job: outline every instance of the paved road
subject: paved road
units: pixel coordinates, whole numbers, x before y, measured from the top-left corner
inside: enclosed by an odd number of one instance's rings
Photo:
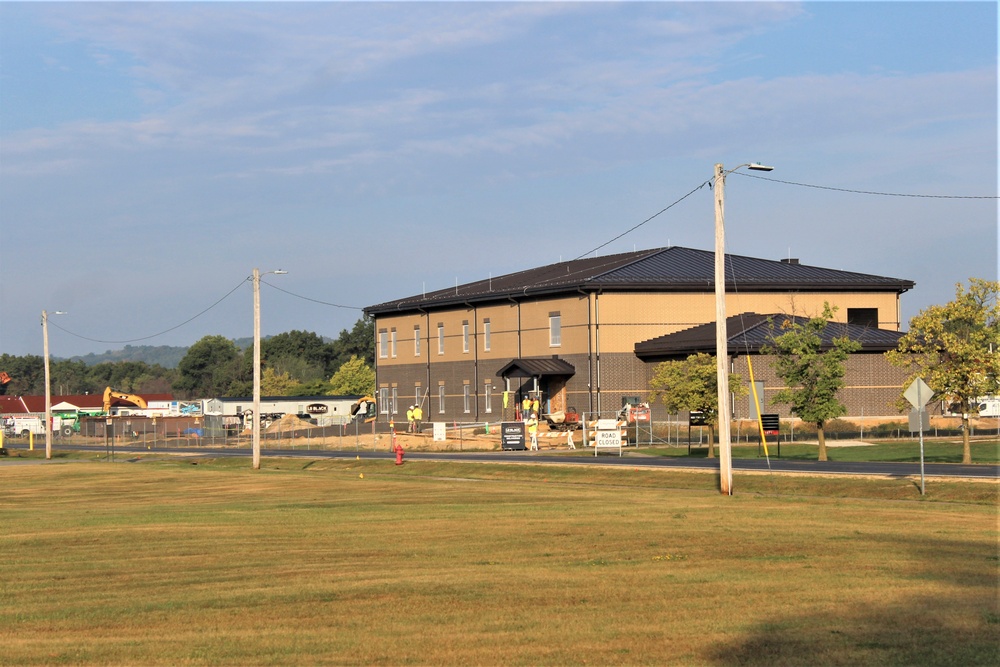
[[[656,468],[718,470],[719,460],[645,456],[633,451],[621,457],[605,453],[597,457],[582,451],[578,454],[563,452],[545,452],[537,453],[506,451],[502,452],[406,452],[406,460],[514,463],[626,466],[636,468]],[[769,465],[765,459],[741,459],[733,458],[733,471],[770,471],[778,473],[859,475],[899,477],[920,476],[920,463],[842,462],[794,461],[772,458]],[[1000,465],[992,464],[963,465],[957,464],[925,463],[925,475],[936,477],[992,479],[1000,479]],[[265,450],[261,457],[322,458],[339,459],[360,457],[364,459],[393,459],[394,455],[389,451],[313,450]],[[143,447],[115,446],[116,457],[125,458],[138,454],[160,453],[207,456],[250,456],[250,450],[205,447],[157,449],[150,451]],[[81,445],[60,445],[56,450],[106,452],[105,446]],[[27,446],[14,445],[10,448],[25,450]]]

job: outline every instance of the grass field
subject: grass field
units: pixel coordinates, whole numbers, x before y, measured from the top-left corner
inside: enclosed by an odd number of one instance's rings
[[[266,459],[262,471],[250,471],[246,459],[139,459],[111,464],[80,459],[0,466],[0,569],[0,665],[308,665],[312,664],[453,665],[621,664],[738,665],[993,665],[1000,661],[1000,608],[998,604],[997,483],[934,481],[920,500],[911,481],[740,475],[735,497],[721,497],[714,474],[626,469],[410,462],[401,467],[375,460],[309,461]]]

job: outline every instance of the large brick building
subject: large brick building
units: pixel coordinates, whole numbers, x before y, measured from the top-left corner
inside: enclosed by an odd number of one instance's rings
[[[399,417],[411,403],[422,402],[425,421],[496,421],[513,416],[513,404],[526,390],[541,392],[543,413],[571,407],[590,412],[618,410],[624,397],[646,398],[653,367],[660,361],[676,357],[670,335],[715,325],[714,254],[709,251],[672,247],[562,262],[370,306],[364,310],[375,322],[377,384],[380,414],[385,418]],[[870,389],[852,393],[848,405],[852,414],[891,414],[885,397],[898,392],[903,377],[885,364],[882,352],[900,327],[900,295],[914,286],[913,281],[809,266],[794,260],[777,261],[726,255],[727,313],[782,314],[812,317],[822,313],[824,302],[837,307],[836,322],[850,325],[853,333],[870,332],[862,342],[866,352],[850,359],[848,385]],[[766,361],[756,373],[768,392],[779,389]],[[736,340],[729,349],[738,373],[741,353]],[[747,408],[737,405],[734,416],[747,415]]]

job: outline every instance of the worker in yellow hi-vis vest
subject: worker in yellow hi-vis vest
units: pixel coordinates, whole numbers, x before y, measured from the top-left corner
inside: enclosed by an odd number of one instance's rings
[[[526,394],[523,399],[521,405],[521,419],[525,421],[529,420],[531,409],[531,401],[530,397]]]
[[[530,440],[530,449],[537,451],[539,450],[537,435],[538,427],[538,420],[536,414],[532,413],[527,422],[527,428]]]
[[[420,433],[422,425],[422,408],[420,404],[416,404],[413,409],[413,415],[414,433]]]

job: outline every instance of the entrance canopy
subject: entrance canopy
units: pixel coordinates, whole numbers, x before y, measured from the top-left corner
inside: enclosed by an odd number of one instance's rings
[[[497,376],[505,378],[520,377],[534,377],[541,378],[553,376],[568,377],[575,375],[575,367],[564,360],[554,357],[549,358],[535,358],[513,359],[497,372]]]

